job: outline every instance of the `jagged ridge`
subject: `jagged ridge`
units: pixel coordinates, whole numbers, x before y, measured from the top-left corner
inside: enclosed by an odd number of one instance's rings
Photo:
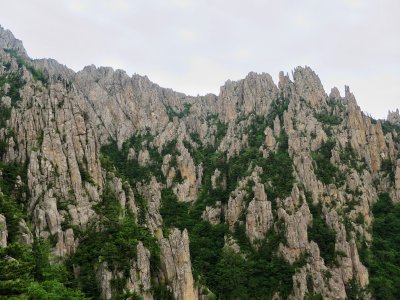
[[[52,60],[30,60],[21,43],[8,31],[0,30],[0,81],[1,85],[0,148],[2,178],[1,245],[20,243],[34,245],[50,241],[53,259],[70,260],[66,271],[74,274],[75,282],[72,286],[80,289],[88,296],[106,299],[139,295],[145,299],[168,297],[183,299],[275,297],[297,299],[320,296],[331,299],[362,296],[368,298],[376,296],[376,283],[372,280],[372,293],[368,290],[369,274],[358,253],[368,253],[373,242],[371,232],[373,218],[372,207],[382,193],[396,202],[400,201],[399,111],[389,114],[389,121],[377,121],[363,114],[348,87],[343,98],[335,87],[327,96],[317,75],[308,67],[297,67],[293,73],[293,81],[281,72],[277,87],[269,74],[250,73],[244,80],[225,83],[218,96],[191,97],[158,86],[145,77],[137,75],[130,77],[123,71],[90,66],[76,73]]]

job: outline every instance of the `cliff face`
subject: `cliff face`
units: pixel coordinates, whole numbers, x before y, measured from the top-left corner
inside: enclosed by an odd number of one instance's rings
[[[228,298],[281,298],[300,299],[312,295],[330,299],[344,299],[355,293],[371,299],[368,270],[358,254],[372,245],[373,206],[381,193],[389,195],[394,202],[400,202],[399,111],[389,114],[388,121],[376,121],[363,114],[348,87],[343,98],[335,87],[327,96],[317,75],[309,67],[297,67],[293,73],[293,81],[281,72],[278,86],[273,82],[270,75],[251,73],[243,80],[225,83],[219,96],[190,97],[161,87],[138,75],[130,77],[123,71],[90,66],[76,73],[52,60],[30,60],[21,44],[11,33],[0,28],[0,122],[1,196],[15,202],[20,214],[10,214],[5,205],[0,213],[0,248],[18,242],[30,245],[38,240],[50,240],[53,263],[73,262],[68,267],[79,288],[88,296],[110,299],[125,293],[126,297],[193,299]],[[234,273],[245,269],[253,270],[237,277]],[[88,281],[92,280],[96,288],[90,288]]]

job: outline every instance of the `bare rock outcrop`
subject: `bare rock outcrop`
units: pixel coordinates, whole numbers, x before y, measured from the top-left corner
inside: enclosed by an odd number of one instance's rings
[[[57,234],[57,243],[55,249],[55,254],[62,257],[64,256],[73,254],[75,251],[78,243],[75,240],[73,229],[69,228],[64,231],[58,231]]]
[[[6,219],[4,215],[0,214],[0,247],[6,247],[7,245],[7,241],[8,235]]]
[[[2,49],[13,49],[17,51],[20,55],[26,58],[28,58],[28,56],[23,45],[21,41],[15,38],[13,34],[10,30],[6,30],[2,27],[0,25],[0,44]]]
[[[198,298],[194,283],[191,267],[191,262],[190,258],[188,233],[186,229],[182,232],[177,229],[172,229],[169,237],[165,238],[160,241],[161,259],[162,273],[164,281],[168,283],[175,298],[178,300],[188,299],[189,300]]]
[[[246,234],[249,238],[252,243],[258,240],[261,240],[266,237],[266,233],[271,227],[273,223],[273,219],[271,202],[267,200],[267,196],[265,190],[264,185],[256,182],[253,188],[254,198],[250,202],[247,207],[246,220]]]
[[[20,220],[18,224],[18,230],[19,236],[18,238],[19,242],[25,245],[32,245],[33,241],[34,241],[34,237],[30,229],[26,223],[25,220]]]
[[[395,124],[400,124],[400,116],[399,109],[396,109],[396,110],[392,112],[393,111],[389,111],[388,114],[387,119],[390,123]]]
[[[227,121],[234,120],[240,112],[246,115],[253,113],[259,115],[263,115],[267,113],[273,99],[275,99],[278,93],[278,89],[274,83],[271,76],[265,73],[259,74],[252,72],[250,72],[245,79],[235,82],[231,81],[227,81],[224,86],[221,87],[219,98],[221,99],[220,103],[219,112],[226,122]]]
[[[274,131],[269,127],[267,127],[264,132],[265,136],[265,144],[270,151],[274,151],[275,149],[276,144],[276,140],[274,136]]]
[[[298,187],[294,186],[292,190],[291,196],[281,200],[278,205],[280,206],[277,211],[278,218],[282,223],[286,240],[285,245],[280,244],[280,250],[284,258],[291,263],[295,261],[309,249],[308,232],[308,228],[312,221],[312,216],[306,202],[304,201],[305,197],[304,193],[299,191]]]
[[[349,88],[345,88],[344,97],[336,87],[327,95],[318,76],[308,67],[296,67],[292,79],[281,71],[277,86],[269,74],[251,72],[242,80],[228,81],[221,87],[220,94],[192,97],[158,86],[145,77],[106,67],[88,66],[76,73],[52,59],[30,60],[22,44],[10,32],[0,27],[0,76],[2,80],[0,109],[7,118],[0,120],[0,159],[2,164],[21,166],[26,172],[13,177],[10,195],[26,205],[26,216],[18,222],[17,241],[30,246],[35,237],[54,240],[53,253],[61,260],[75,252],[79,244],[76,228],[83,231],[101,218],[95,206],[111,192],[121,208],[116,219],[121,220],[132,212],[139,227],[150,232],[159,243],[161,252],[161,269],[159,274],[150,268],[150,251],[139,241],[136,247],[137,257],[129,262],[130,274],[124,274],[102,260],[93,268],[100,286],[102,299],[111,299],[114,295],[112,281],[127,276],[126,289],[150,300],[154,298],[152,289],[158,281],[165,284],[176,299],[204,299],[212,291],[194,283],[190,256],[188,231],[166,228],[161,215],[163,188],[172,189],[182,207],[196,207],[199,196],[226,194],[207,203],[201,217],[213,225],[225,222],[228,228],[223,246],[246,258],[246,251],[234,230],[243,228],[253,247],[272,230],[286,238],[274,252],[292,265],[301,258],[305,264],[294,273],[292,299],[302,299],[308,294],[320,294],[327,299],[346,299],[346,286],[353,280],[363,289],[369,284],[368,270],[360,260],[357,245],[361,240],[371,244],[373,220],[372,208],[380,193],[389,193],[394,202],[400,202],[399,111],[389,112],[387,121],[376,121],[362,112]],[[275,170],[258,167],[273,155],[281,156],[283,150],[292,166],[288,170],[294,177],[291,194],[267,196],[267,192],[274,191],[270,178]],[[324,224],[334,235],[335,264],[321,257],[322,248],[307,235],[316,217],[314,211],[317,206]],[[144,178],[132,178],[107,159],[102,147],[111,144],[131,164],[149,172]],[[8,234],[6,218],[0,213],[0,248],[7,245]],[[16,75],[21,79],[17,87],[9,79]],[[199,161],[205,155],[218,155],[209,160]],[[241,164],[239,173],[231,163]],[[206,181],[211,191],[202,190]]]
[[[250,195],[249,191],[246,190],[248,186],[252,183],[259,182],[259,176],[262,172],[262,169],[259,167],[255,167],[251,175],[244,178],[238,182],[238,187],[230,194],[226,210],[225,211],[225,220],[229,227],[230,231],[234,231],[236,221],[238,221],[241,214],[247,206],[246,200]],[[260,198],[264,198],[260,188],[258,190]]]
[[[142,296],[144,300],[152,300],[153,298],[151,291],[151,281],[150,258],[150,251],[144,247],[142,242],[139,242],[137,246],[137,259],[133,261],[130,270],[130,272],[126,288],[129,292],[134,292]]]
[[[181,154],[177,158],[177,162],[178,168],[183,179],[183,183],[178,183],[174,189],[174,191],[179,201],[188,202],[194,201],[197,196],[197,176],[196,167],[192,158],[187,148],[180,142],[178,142],[177,148]]]
[[[146,216],[146,222],[148,227],[155,236],[159,238],[162,237],[162,218],[159,211],[161,204],[161,188],[162,186],[153,175],[149,183],[150,184],[137,183],[137,189],[143,196],[146,200],[148,204],[147,203],[148,210]]]
[[[317,108],[325,103],[326,95],[325,91],[319,78],[311,68],[307,67],[298,67],[294,69],[293,75],[296,92],[300,98],[305,99],[313,107]]]
[[[220,224],[221,220],[221,212],[222,214],[221,202],[219,201],[217,201],[215,205],[216,206],[206,206],[206,207],[202,214],[202,219],[209,222],[214,225],[219,224]]]
[[[211,177],[211,183],[212,189],[226,189],[226,177],[223,175],[219,169],[215,169],[214,173]]]
[[[396,166],[395,181],[395,198],[397,202],[400,202],[400,159],[398,159],[397,162]]]
[[[104,300],[108,300],[112,298],[112,291],[111,282],[113,278],[113,274],[112,273],[108,268],[108,266],[106,262],[102,262],[96,271],[96,276],[100,286],[101,295],[101,299]]]

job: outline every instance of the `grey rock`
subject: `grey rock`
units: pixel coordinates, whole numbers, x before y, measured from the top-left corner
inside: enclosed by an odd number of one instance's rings
[[[137,246],[137,259],[133,261],[130,271],[130,275],[126,287],[128,291],[135,292],[143,297],[144,300],[152,300],[153,298],[151,291],[151,283],[150,260],[150,251],[144,247],[142,242],[139,242]]]
[[[393,111],[389,111],[388,114],[387,119],[390,123],[395,124],[400,124],[400,116],[399,109],[396,109],[396,110],[392,112]]]
[[[190,299],[198,299],[198,295],[195,288],[191,267],[191,264],[189,248],[189,240],[186,228],[182,233],[179,229],[172,229],[169,237],[165,238],[160,241],[161,259],[161,266],[162,268],[164,281],[168,283],[172,291],[174,296],[177,300]]]
[[[215,207],[211,206],[206,206],[206,207],[202,214],[202,219],[209,222],[214,225],[220,224],[221,220],[221,216],[222,212],[221,203],[220,201],[217,201]]]
[[[7,227],[6,219],[4,215],[0,214],[0,247],[6,247],[7,245],[8,232]]]

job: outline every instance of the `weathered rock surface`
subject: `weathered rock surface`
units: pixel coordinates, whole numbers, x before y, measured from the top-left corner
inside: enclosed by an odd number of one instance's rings
[[[7,241],[8,235],[6,219],[4,215],[0,214],[0,247],[6,247],[7,245]]]
[[[24,220],[20,220],[18,225],[19,235],[19,242],[25,245],[32,245],[34,238],[32,233],[30,229]]]
[[[271,202],[267,200],[267,196],[265,192],[264,185],[256,182],[253,188],[254,198],[250,202],[247,208],[246,221],[246,233],[252,243],[258,240],[261,240],[266,237],[266,233],[271,227],[273,223],[273,219]]]
[[[202,216],[203,220],[207,221],[214,225],[219,224],[221,221],[221,212],[222,214],[221,202],[219,201],[217,201],[215,207],[207,206],[203,212]]]
[[[395,198],[399,203],[400,199],[400,159],[398,159],[397,162],[396,166],[395,181]]]
[[[16,50],[19,54],[25,57],[28,57],[24,47],[21,41],[15,38],[13,34],[10,30],[6,30],[2,27],[0,25],[0,44],[2,49],[12,49]]]
[[[161,270],[154,271],[150,269],[151,252],[139,241],[136,248],[138,256],[131,261],[126,289],[148,299],[154,299],[152,289],[155,282],[165,283],[176,299],[203,299],[210,292],[207,287],[199,288],[193,279],[189,245],[190,231],[166,228],[161,214],[164,189],[170,189],[180,203],[193,209],[200,198],[212,192],[217,198],[201,207],[200,215],[203,220],[215,225],[225,222],[229,230],[224,239],[224,248],[245,256],[238,239],[234,237],[237,226],[244,228],[251,245],[255,246],[272,231],[283,236],[284,240],[276,251],[286,262],[293,263],[305,257],[305,264],[294,272],[291,299],[303,299],[307,293],[320,294],[327,299],[346,299],[346,286],[354,279],[361,288],[367,287],[369,280],[368,269],[361,263],[357,247],[358,237],[370,244],[373,219],[371,208],[380,193],[389,193],[394,201],[400,202],[399,132],[385,130],[389,123],[395,128],[400,122],[399,111],[389,112],[387,121],[375,121],[362,112],[349,88],[345,88],[344,97],[336,87],[327,95],[317,75],[308,67],[296,67],[292,79],[281,71],[278,86],[268,74],[249,73],[243,80],[226,82],[218,95],[192,97],[163,88],[138,75],[129,76],[123,71],[105,67],[88,66],[76,73],[52,59],[30,60],[21,42],[0,26],[0,77],[18,74],[22,81],[18,89],[19,96],[12,94],[13,82],[6,82],[0,88],[0,110],[11,112],[0,129],[0,161],[6,164],[16,163],[26,167],[26,176],[18,175],[13,182],[15,192],[9,196],[19,195],[18,203],[26,203],[27,216],[18,223],[18,241],[30,246],[35,237],[57,240],[52,251],[58,258],[73,255],[80,243],[74,228],[84,229],[99,220],[96,209],[106,191],[113,195],[121,208],[119,218],[132,214],[137,225],[147,229],[156,239],[161,251]],[[259,155],[265,159],[283,147],[287,135],[287,151],[293,163],[294,186],[284,197],[270,197],[271,182],[263,179],[267,172],[252,162],[241,170],[236,182],[232,183],[231,162],[246,155]],[[313,224],[312,205],[319,205],[325,225],[335,233],[335,251],[340,253],[334,266],[329,265],[321,255],[319,245],[308,237],[308,229]],[[101,148],[113,141],[122,152],[127,161],[136,163],[143,172],[149,171],[148,179],[137,180],[133,183],[116,169],[105,170]],[[125,275],[106,262],[101,262],[94,270],[100,287],[102,299],[110,299],[115,295],[111,282]],[[327,159],[336,173],[332,181],[321,178],[316,159],[328,142],[333,144]],[[0,248],[7,245],[7,219],[0,213]],[[261,119],[267,121],[254,138],[255,122]],[[39,80],[32,73],[31,67],[41,71],[47,80]],[[251,154],[245,151],[254,146],[255,138],[261,142]],[[21,67],[15,55],[25,60]],[[226,192],[226,199],[221,199],[219,192]],[[211,191],[202,190],[206,182]]]
[[[112,298],[112,293],[111,282],[113,278],[113,274],[112,273],[108,268],[107,263],[103,262],[98,268],[96,271],[97,279],[100,284],[101,298],[103,300],[108,300]]]
[[[161,259],[164,281],[170,283],[170,284],[174,297],[179,300],[184,299],[198,299],[195,287],[191,268],[191,264],[189,248],[189,239],[187,230],[181,231],[177,229],[173,229],[169,237],[165,238],[160,241]]]
[[[282,249],[285,258],[292,263],[298,259],[300,255],[308,248],[308,227],[312,221],[312,217],[308,205],[304,202],[300,207],[300,201],[299,196],[304,198],[304,194],[300,196],[297,188],[293,188],[292,196],[285,200],[285,204],[277,210],[278,218],[284,222],[285,226],[285,231],[287,244]]]
[[[147,201],[148,211],[146,215],[146,222],[148,227],[155,236],[159,238],[162,237],[162,231],[161,227],[162,223],[162,218],[159,211],[161,204],[161,184],[157,181],[154,175],[151,179],[150,183],[145,185],[139,182],[137,185],[138,192],[139,191]]]
[[[399,109],[396,109],[396,111],[390,111],[389,110],[387,119],[390,123],[395,124],[400,124],[400,116]]]
[[[137,246],[137,260],[132,262],[132,265],[130,271],[130,276],[129,276],[126,288],[130,291],[141,295],[144,300],[152,300],[153,298],[151,291],[151,281],[150,258],[150,251],[143,246],[142,242],[139,242]]]

